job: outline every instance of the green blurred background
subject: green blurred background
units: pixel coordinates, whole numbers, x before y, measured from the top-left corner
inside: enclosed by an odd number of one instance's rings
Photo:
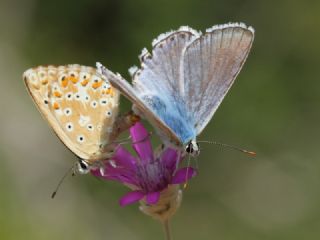
[[[125,74],[130,66],[138,63],[137,56],[143,47],[150,47],[152,39],[161,33],[185,24],[201,31],[216,24],[239,20],[256,28],[256,36],[251,53],[235,84],[203,134],[200,140],[215,140],[247,148],[258,153],[255,160],[240,153],[210,145],[202,145],[203,149],[199,159],[199,176],[192,181],[184,194],[182,206],[172,221],[173,239],[246,239],[320,239],[320,192],[319,125],[320,81],[319,77],[320,49],[320,2],[291,0],[275,1],[250,0],[160,1],[137,0],[115,1],[81,0],[75,1],[0,0],[0,69],[1,73],[0,102],[1,109],[0,142],[0,239],[163,239],[162,229],[158,223],[139,212],[137,205],[121,208],[118,204],[118,198],[128,190],[114,182],[107,183],[88,176],[79,176],[67,179],[54,200],[50,200],[50,195],[61,176],[76,159],[60,142],[41,117],[28,95],[21,78],[23,71],[36,65],[78,63],[92,66],[99,60],[113,70]],[[123,103],[124,108],[128,108],[128,102]]]

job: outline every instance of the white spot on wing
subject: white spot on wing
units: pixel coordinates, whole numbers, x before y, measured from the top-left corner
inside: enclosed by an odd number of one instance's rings
[[[133,66],[131,67],[130,67],[128,71],[129,71],[130,76],[133,77],[134,74],[139,70],[137,66]]]
[[[100,105],[105,106],[103,105],[107,105],[108,101],[108,99],[106,98],[102,98],[99,100],[100,104]]]
[[[70,108],[66,108],[64,109],[64,113],[67,117],[68,116],[72,115],[72,109]]]
[[[93,131],[94,129],[93,124],[89,124],[88,123],[87,128],[89,131]]]
[[[82,127],[83,127],[89,123],[90,122],[90,118],[91,117],[87,116],[80,115],[79,121],[79,125]]]
[[[79,143],[83,143],[85,141],[85,137],[83,135],[79,135],[77,136],[77,140]]]
[[[90,104],[92,108],[96,108],[98,104],[97,101],[92,101]]]
[[[68,92],[67,94],[66,92],[65,98],[70,101],[73,99],[73,93],[72,92]]]
[[[106,116],[109,117],[113,116],[112,115],[112,111],[110,110],[106,112]]]
[[[139,56],[140,61],[142,61],[143,57],[146,55],[150,55],[150,54],[146,48],[143,48],[141,54]]]
[[[70,122],[69,121],[66,125],[66,130],[69,132],[73,131],[73,124]]]

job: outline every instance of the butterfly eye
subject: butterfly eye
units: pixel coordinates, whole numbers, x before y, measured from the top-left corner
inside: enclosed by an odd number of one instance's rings
[[[189,153],[193,153],[193,150],[192,143],[189,143],[186,147],[186,152]]]
[[[87,170],[88,168],[88,164],[84,161],[79,161],[79,165],[80,165],[82,169]]]
[[[90,166],[89,165],[85,160],[82,159],[78,161],[77,166],[77,170],[76,168],[77,173],[83,174],[87,174],[90,170]]]
[[[70,122],[69,121],[66,125],[66,127],[67,131],[71,132],[73,129],[73,124]]]
[[[83,135],[79,135],[77,138],[77,140],[79,143],[83,143],[85,140],[84,136]]]

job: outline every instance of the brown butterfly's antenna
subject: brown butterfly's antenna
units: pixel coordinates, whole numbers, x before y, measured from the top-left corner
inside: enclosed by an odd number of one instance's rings
[[[55,197],[60,187],[64,180],[69,174],[71,172],[72,172],[72,176],[74,176],[74,170],[73,172],[74,168],[74,164],[72,167],[67,170],[67,171],[60,180],[56,188],[53,192],[51,196],[52,199]]]
[[[214,141],[198,141],[198,143],[208,143],[218,145],[224,147],[230,148],[244,153],[249,155],[250,156],[254,157],[255,155],[256,157],[256,152],[250,151],[243,149],[237,147],[232,145],[227,144]]]

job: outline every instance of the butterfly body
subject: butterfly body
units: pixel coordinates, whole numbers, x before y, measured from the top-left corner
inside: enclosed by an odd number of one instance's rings
[[[111,152],[110,142],[114,140],[114,128],[116,120],[118,116],[119,92],[115,89],[107,82],[102,80],[96,73],[96,68],[73,64],[64,66],[41,66],[24,71],[23,77],[28,90],[39,110],[48,122],[62,142],[75,154],[85,162],[79,162],[79,169],[81,173],[81,167],[85,163],[91,166],[99,165],[99,161],[108,158]]]
[[[182,99],[169,98],[171,97],[161,99],[161,96],[152,95],[145,95],[140,97],[146,102],[154,111],[157,116],[161,116],[165,124],[172,127],[172,129],[175,129],[175,133],[180,140],[183,145],[187,143],[196,137],[196,133],[194,130],[194,120],[192,116],[188,112],[184,104]]]
[[[233,83],[248,55],[254,38],[254,29],[241,23],[231,23],[223,25],[218,25],[208,29],[202,34],[188,27],[182,27],[176,31],[172,31],[161,35],[153,41],[151,54],[145,48],[139,57],[141,62],[141,68],[133,67],[129,69],[132,79],[132,86],[118,74],[113,73],[98,63],[97,67],[99,72],[117,89],[131,101],[138,113],[145,117],[156,129],[165,142],[178,148],[183,148],[188,152],[198,153],[199,149],[195,139],[207,125]]]

